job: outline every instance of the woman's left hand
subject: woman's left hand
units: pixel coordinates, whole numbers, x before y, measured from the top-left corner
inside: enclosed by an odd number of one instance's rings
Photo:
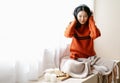
[[[90,16],[89,21],[89,23],[95,23],[94,18],[93,16]]]

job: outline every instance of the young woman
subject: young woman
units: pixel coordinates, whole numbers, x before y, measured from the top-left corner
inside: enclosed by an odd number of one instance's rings
[[[70,57],[68,56],[64,56],[66,57],[62,58],[60,67],[62,71],[68,74],[72,77],[80,78],[84,78],[93,73],[99,72],[100,76],[99,82],[102,83],[107,81],[108,83],[115,82],[118,74],[117,70],[119,69],[116,64],[117,63],[112,60],[106,59],[98,56],[94,56],[96,55],[94,48],[94,39],[99,38],[97,37],[101,36],[100,32],[95,24],[95,22],[93,18],[92,12],[90,10],[88,6],[84,5],[81,5],[74,9],[74,15],[75,19],[70,23],[68,27],[67,27],[64,35],[67,37],[72,38],[72,41],[70,47]],[[67,53],[66,55],[68,55]],[[105,79],[106,78],[108,79]]]
[[[92,12],[91,12],[89,7],[87,5],[83,4],[84,5],[81,5],[75,8],[74,13],[74,18],[75,18],[68,26],[65,31],[64,35],[69,38],[72,38],[72,41],[70,47],[70,58],[77,60],[79,58],[87,58],[93,56],[97,55],[96,54],[94,48],[94,39],[95,39],[101,35],[100,32],[95,24],[95,22],[93,18]]]

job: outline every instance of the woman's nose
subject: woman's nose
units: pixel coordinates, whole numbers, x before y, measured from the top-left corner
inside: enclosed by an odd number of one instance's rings
[[[85,20],[84,19],[84,17],[81,17],[81,21]]]

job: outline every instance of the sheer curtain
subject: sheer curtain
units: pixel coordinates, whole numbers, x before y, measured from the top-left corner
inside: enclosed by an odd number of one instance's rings
[[[64,31],[69,22],[73,19],[73,15],[72,15],[74,8],[80,4],[85,2],[88,1],[88,2],[91,8],[92,6],[90,0],[5,0],[1,0],[0,3],[0,60],[1,64],[0,65],[0,73],[2,72],[5,76],[0,75],[0,78],[1,76],[0,82],[4,83],[8,83],[6,81],[1,78],[6,76],[10,79],[8,81],[12,83],[16,82],[21,83],[25,83],[29,81],[27,80],[37,80],[40,75],[42,70],[39,70],[42,68],[41,61],[43,61],[42,55],[43,57],[44,55],[44,49],[49,49],[51,50],[57,48],[63,47],[67,44],[71,42],[71,39],[66,39],[64,36]],[[5,75],[4,73],[7,71],[8,71]],[[5,69],[9,69],[9,70],[5,70]],[[7,76],[8,74],[9,72],[9,76]],[[10,76],[12,80],[9,78]]]

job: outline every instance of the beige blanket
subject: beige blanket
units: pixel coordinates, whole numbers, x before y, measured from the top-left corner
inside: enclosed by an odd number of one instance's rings
[[[96,73],[98,74],[98,78],[99,78],[98,82],[101,83],[116,83],[116,79],[118,79],[119,75],[117,74],[119,74],[118,70],[119,70],[117,65],[115,61],[102,58],[101,57],[93,56],[86,59],[87,58],[80,58],[77,60],[70,59],[69,56],[66,56],[62,58],[60,66],[61,71],[62,71],[69,74],[71,77],[78,78],[84,78],[91,74]]]

